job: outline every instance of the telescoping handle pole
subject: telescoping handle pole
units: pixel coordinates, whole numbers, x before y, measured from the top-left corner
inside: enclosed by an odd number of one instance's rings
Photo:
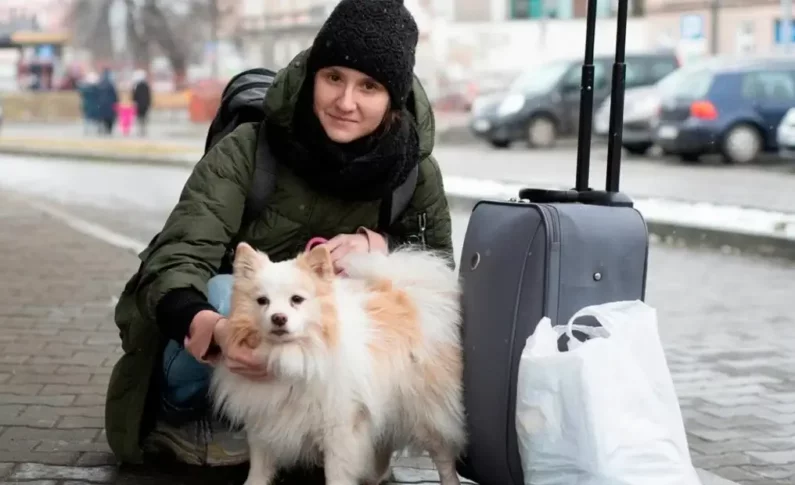
[[[628,0],[618,0],[617,25],[615,55],[615,60],[613,66],[611,92],[608,148],[607,157],[607,169],[605,186],[608,192],[619,192],[620,170],[622,151],[622,139],[626,68],[625,59],[625,54],[628,7]]]
[[[582,68],[580,102],[576,180],[575,190],[580,191],[588,190],[589,186],[590,152],[594,97],[594,49],[596,18],[597,0],[588,0],[587,7],[585,50],[584,60]]]

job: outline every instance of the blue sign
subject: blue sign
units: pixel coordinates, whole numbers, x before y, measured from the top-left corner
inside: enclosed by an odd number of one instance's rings
[[[779,45],[783,43],[782,40],[782,23],[781,19],[774,19],[774,43]],[[789,43],[795,43],[795,19],[792,19],[790,26],[790,39]]]
[[[680,17],[680,35],[682,39],[689,40],[697,40],[705,38],[704,27],[704,19],[703,15],[697,14],[687,14]]]
[[[49,44],[42,44],[37,47],[36,52],[37,57],[41,60],[49,60],[53,59],[54,55],[54,47]]]

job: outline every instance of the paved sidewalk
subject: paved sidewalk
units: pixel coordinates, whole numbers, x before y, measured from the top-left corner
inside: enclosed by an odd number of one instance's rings
[[[80,233],[24,203],[0,193],[0,371],[0,483],[36,485],[143,484],[152,485],[241,484],[245,476],[245,467],[212,470],[178,467],[161,470],[137,468],[118,470],[106,442],[103,430],[104,396],[110,372],[120,353],[118,333],[113,322],[113,305],[128,276],[137,266],[135,255]],[[434,484],[438,477],[428,459],[403,459],[394,469],[396,483]]]
[[[103,407],[107,378],[119,352],[119,341],[112,317],[114,300],[132,270],[137,267],[135,255],[81,234],[17,200],[8,199],[0,192],[0,353],[0,483],[22,483],[74,485],[96,483],[172,485],[196,481],[198,470],[116,469],[103,433]],[[795,362],[791,349],[795,336],[791,318],[780,312],[793,281],[785,279],[793,272],[760,264],[759,273],[737,271],[737,278],[757,281],[765,274],[772,289],[763,295],[745,295],[740,287],[709,279],[711,259],[700,258],[705,276],[698,284],[699,298],[695,308],[672,304],[681,314],[665,309],[665,320],[677,324],[660,329],[682,404],[695,465],[747,485],[791,484],[795,478]],[[650,283],[650,304],[663,307],[683,289],[672,268],[654,266],[658,277]],[[401,483],[433,484],[436,476],[427,461],[401,462],[394,472]],[[200,471],[202,483],[234,483],[245,471]],[[732,303],[743,300],[747,315],[734,314]],[[723,483],[709,475],[705,475],[704,485]]]

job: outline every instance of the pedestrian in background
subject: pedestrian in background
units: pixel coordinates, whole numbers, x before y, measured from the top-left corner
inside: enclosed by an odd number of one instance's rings
[[[106,68],[103,72],[97,87],[97,99],[98,115],[101,125],[102,133],[109,135],[112,134],[117,117],[116,106],[119,100],[118,93],[113,81],[111,70]]]
[[[133,75],[133,85],[131,98],[135,104],[137,121],[140,136],[146,136],[147,117],[151,104],[151,89],[147,79],[147,73],[143,70],[136,70]]]
[[[81,105],[84,124],[84,134],[95,134],[99,132],[100,128],[99,124],[98,87],[99,77],[96,72],[90,71],[85,76],[83,80],[79,83],[78,88],[81,98]]]

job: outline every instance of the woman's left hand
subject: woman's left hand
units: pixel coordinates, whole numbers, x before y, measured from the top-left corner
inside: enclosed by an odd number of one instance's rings
[[[325,244],[328,248],[331,254],[332,262],[337,272],[341,271],[339,263],[345,256],[351,253],[362,252],[369,252],[381,247],[386,248],[386,240],[379,234],[369,230],[368,233],[350,234],[341,234],[334,237]]]

